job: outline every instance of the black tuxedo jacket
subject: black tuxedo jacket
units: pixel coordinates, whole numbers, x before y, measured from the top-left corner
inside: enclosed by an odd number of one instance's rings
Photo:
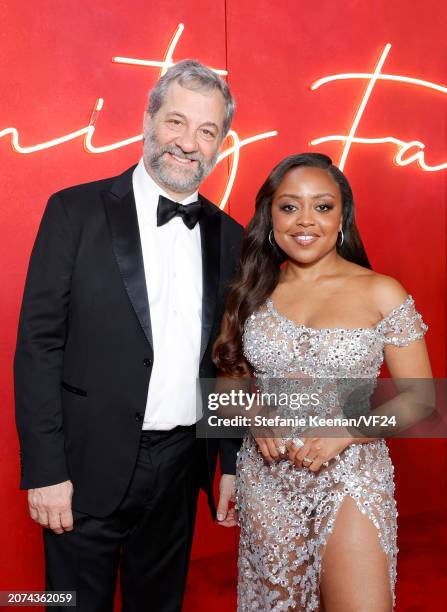
[[[41,223],[31,257],[21,311],[15,362],[16,419],[21,449],[21,489],[41,487],[72,479],[74,486],[73,508],[100,517],[109,515],[122,500],[135,466],[153,361],[158,357],[153,350],[150,315],[136,209],[132,186],[133,166],[120,176],[69,188],[55,194],[50,198]],[[227,287],[237,267],[243,228],[201,195],[204,212],[200,219],[203,271],[203,290],[200,377],[213,377],[216,373],[211,357],[212,344],[219,332]],[[215,440],[202,440],[197,460],[202,486],[208,491],[213,508],[211,487],[217,453]],[[230,440],[222,444],[221,462],[223,471],[234,473],[236,445]]]

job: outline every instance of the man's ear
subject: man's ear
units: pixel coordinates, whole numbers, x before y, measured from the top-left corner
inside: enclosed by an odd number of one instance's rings
[[[223,138],[220,139],[220,142],[218,147],[218,151],[221,152],[223,147],[223,145],[228,135],[228,131]]]
[[[151,122],[151,118],[149,112],[146,110],[143,115],[143,143],[144,141],[144,135]]]

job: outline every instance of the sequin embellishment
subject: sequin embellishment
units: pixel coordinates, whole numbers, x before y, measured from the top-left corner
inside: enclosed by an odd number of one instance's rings
[[[364,444],[353,444],[317,473],[292,467],[288,461],[279,461],[269,465],[265,463],[251,434],[247,434],[237,457],[236,502],[241,530],[239,553],[238,612],[294,610],[310,611],[319,609],[319,580],[325,545],[334,525],[338,510],[347,497],[352,498],[360,511],[369,518],[377,530],[377,535],[388,560],[390,586],[394,600],[397,548],[397,514],[394,496],[393,467],[385,441],[380,439]],[[405,302],[372,328],[346,329],[316,329],[297,324],[278,313],[270,299],[245,321],[243,338],[244,354],[254,368],[258,387],[268,386],[270,393],[281,386],[286,378],[303,376],[325,378],[377,378],[383,361],[385,344],[404,346],[422,337],[427,329],[415,307],[412,297],[408,296]],[[317,408],[324,414],[328,412],[328,405]]]

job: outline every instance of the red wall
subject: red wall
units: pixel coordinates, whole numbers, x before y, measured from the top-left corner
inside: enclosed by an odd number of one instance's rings
[[[312,139],[333,134],[347,135],[367,85],[367,80],[334,81],[312,92],[309,85],[325,75],[345,73],[371,73],[387,42],[393,44],[381,72],[414,77],[440,85],[447,80],[444,46],[447,17],[443,0],[403,0],[367,2],[322,0],[313,3],[259,0],[96,1],[92,2],[35,0],[32,4],[9,0],[1,3],[0,74],[1,85],[0,128],[17,127],[20,146],[32,146],[86,127],[98,96],[106,101],[98,118],[93,143],[98,147],[139,134],[146,94],[158,76],[157,68],[113,64],[111,58],[116,55],[161,61],[179,23],[186,25],[174,53],[174,61],[192,56],[213,67],[229,70],[228,80],[239,104],[233,127],[241,139],[275,129],[279,135],[242,148],[235,183],[226,209],[239,221],[245,224],[252,214],[255,193],[273,165],[288,153],[319,149],[339,161],[342,149],[340,141],[311,146]],[[140,142],[101,155],[85,152],[81,138],[28,155],[13,151],[9,134],[0,138],[2,183],[0,259],[1,263],[1,364],[0,527],[2,539],[0,589],[41,587],[42,569],[40,531],[27,517],[25,492],[18,492],[19,462],[13,412],[12,361],[20,301],[30,251],[48,195],[62,187],[119,173],[140,158]],[[446,169],[433,172],[423,171],[415,162],[404,167],[394,164],[395,144],[352,145],[345,169],[356,196],[359,226],[375,270],[397,277],[412,295],[430,328],[427,341],[436,376],[445,376],[446,287],[445,234]],[[417,140],[426,144],[426,164],[437,165],[447,161],[446,92],[402,82],[380,81],[375,86],[356,133],[363,138],[394,137],[403,141]],[[447,486],[445,473],[446,441],[410,441],[392,443],[400,515],[440,508],[445,504]],[[207,555],[234,546],[234,533],[210,525],[202,503],[193,555]],[[218,166],[203,190],[213,201],[220,201],[230,168],[227,160]]]

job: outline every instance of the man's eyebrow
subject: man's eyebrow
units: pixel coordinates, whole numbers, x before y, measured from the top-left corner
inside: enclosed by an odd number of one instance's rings
[[[187,118],[184,114],[183,114],[178,111],[169,111],[166,116],[168,117],[173,116],[177,116],[185,120],[186,122]],[[217,124],[211,121],[207,121],[203,123],[202,122],[201,127],[206,126],[214,127],[219,132],[219,128]]]
[[[207,121],[203,123],[202,122],[201,127],[205,126],[209,126],[214,127],[218,132],[219,130],[219,129],[218,125],[213,122],[209,121]]]
[[[167,116],[174,116],[172,115],[178,116],[186,120],[186,116],[183,114],[177,111],[169,111],[167,114]]]
[[[328,192],[324,193],[322,193],[316,194],[311,196],[312,199],[315,199],[323,197],[328,197],[335,198],[335,195]],[[304,197],[298,194],[291,194],[285,193],[278,196],[278,199],[285,197],[296,199],[301,199]]]

